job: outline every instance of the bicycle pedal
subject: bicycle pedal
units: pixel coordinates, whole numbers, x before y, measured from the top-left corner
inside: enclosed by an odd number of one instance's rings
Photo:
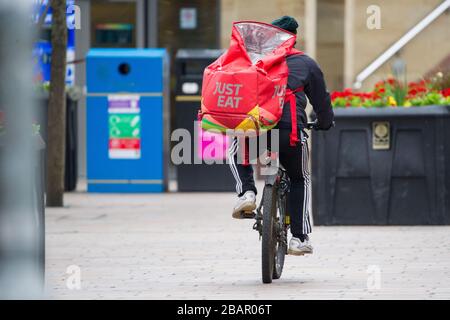
[[[244,219],[254,219],[256,216],[255,212],[251,211],[242,211],[241,214],[241,218]]]

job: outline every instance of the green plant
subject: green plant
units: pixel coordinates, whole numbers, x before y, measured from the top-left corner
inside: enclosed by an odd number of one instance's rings
[[[397,81],[392,82],[394,83],[387,82],[385,86],[386,91],[386,95],[389,97],[393,97],[395,101],[395,105],[398,106],[402,106],[405,104],[407,93],[408,95],[408,86]]]
[[[35,82],[34,88],[36,92],[49,92],[49,86],[50,86],[49,82],[37,82],[36,84]]]

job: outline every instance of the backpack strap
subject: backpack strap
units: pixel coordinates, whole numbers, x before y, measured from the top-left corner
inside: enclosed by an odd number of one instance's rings
[[[290,146],[296,146],[296,144],[300,141],[298,137],[297,121],[296,102],[296,98],[295,93],[303,91],[304,87],[300,87],[293,90],[289,89],[286,90],[286,94],[285,97],[289,102],[290,106],[291,120],[291,132],[289,136],[290,136]]]
[[[296,102],[296,98],[295,93],[303,91],[304,87],[300,87],[293,90],[289,89],[286,90],[286,100],[288,100],[290,104],[291,120],[290,146],[296,146],[297,142],[299,142],[297,124]],[[292,49],[287,53],[286,57],[294,55],[302,55],[305,53],[301,51],[294,48],[290,48]]]

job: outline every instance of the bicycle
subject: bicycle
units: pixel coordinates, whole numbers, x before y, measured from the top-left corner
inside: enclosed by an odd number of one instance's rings
[[[256,210],[256,213],[252,212],[242,213],[243,217],[248,219],[253,218],[256,220],[252,229],[258,231],[262,245],[262,260],[262,283],[271,283],[273,279],[280,279],[284,265],[285,257],[288,253],[288,248],[287,237],[290,226],[290,216],[286,209],[287,201],[287,195],[290,189],[290,181],[286,171],[280,163],[275,174],[267,175],[265,179],[265,184],[262,198]],[[315,122],[308,122],[306,129],[310,130],[315,128]],[[271,156],[275,156],[272,152]]]

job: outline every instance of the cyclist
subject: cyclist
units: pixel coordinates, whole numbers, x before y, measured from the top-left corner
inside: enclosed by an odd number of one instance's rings
[[[317,118],[314,125],[316,130],[326,130],[331,129],[334,117],[329,93],[327,91],[322,71],[316,62],[306,54],[294,54],[286,58],[289,71],[288,80],[288,88],[292,90],[303,86],[303,90],[295,93],[297,119],[300,142],[294,147],[290,145],[291,120],[289,102],[285,103],[281,120],[276,127],[279,131],[279,160],[286,170],[291,182],[287,208],[291,218],[291,229],[292,237],[289,243],[288,254],[301,255],[314,252],[308,235],[312,230],[310,214],[310,178],[308,166],[308,150],[307,137],[303,130],[307,123],[307,116],[305,110],[307,103],[306,96],[312,105]],[[256,209],[256,197],[257,191],[253,176],[253,170],[251,165],[237,164],[237,154],[240,146],[236,138],[230,147],[228,154],[231,170],[236,180],[236,190],[238,194],[238,199],[233,209],[233,218],[241,218],[241,211],[251,211]],[[292,33],[297,34],[298,23],[293,17],[285,16],[273,21],[272,24]]]

